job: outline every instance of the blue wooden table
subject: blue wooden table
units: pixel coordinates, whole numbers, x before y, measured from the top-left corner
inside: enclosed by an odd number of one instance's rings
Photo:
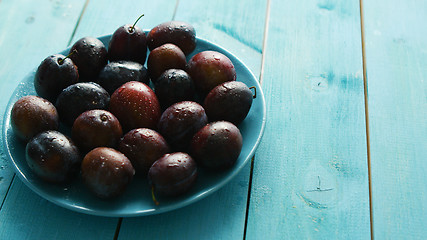
[[[111,34],[119,26],[131,22],[142,13],[146,15],[139,24],[147,30],[160,23],[174,19],[189,22],[196,28],[198,36],[219,44],[240,58],[259,79],[264,91],[267,107],[267,121],[264,135],[252,161],[231,182],[210,196],[184,208],[156,215],[127,218],[100,217],[82,214],[59,207],[33,193],[15,174],[2,148],[0,152],[0,239],[300,239],[427,239],[427,26],[427,0],[375,0],[306,0],[294,1],[272,0],[221,0],[211,1],[177,0],[140,1],[86,0],[63,1],[57,0],[0,0],[0,113],[4,113],[7,102],[18,83],[47,56],[63,49],[81,37]]]

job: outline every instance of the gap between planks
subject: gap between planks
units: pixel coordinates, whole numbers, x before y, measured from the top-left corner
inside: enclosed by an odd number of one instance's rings
[[[80,25],[80,22],[83,16],[88,5],[90,0],[86,0],[86,1],[81,12],[76,24],[76,25],[68,42],[67,46],[69,46],[72,42],[75,34],[77,30],[79,25]]]
[[[179,0],[177,0],[175,6],[172,17],[172,20],[175,20],[176,15],[179,4]]]
[[[262,85],[264,72],[265,60],[265,48],[266,50],[268,32],[270,15],[270,0],[267,0],[266,12],[265,19],[264,30],[262,47],[262,51],[261,66],[259,78],[259,84]],[[253,170],[254,166],[255,156],[253,156],[251,160],[250,174],[248,187],[248,191],[246,209],[243,238],[245,240],[246,238],[247,229],[249,213],[250,201],[252,185],[253,174]]]
[[[112,239],[117,240],[119,235],[121,226],[123,219],[124,218],[120,217],[117,224],[116,229],[114,236],[114,238]]]
[[[259,84],[262,85],[264,72],[265,60],[265,48],[266,50],[268,32],[270,15],[270,0],[267,0],[266,13],[264,28],[263,42],[262,47],[262,51],[261,66],[259,80]]]
[[[372,191],[372,184],[371,163],[370,146],[369,123],[369,119],[368,96],[368,85],[367,74],[366,61],[365,38],[364,18],[363,5],[363,0],[359,0],[360,16],[361,36],[362,58],[363,73],[364,95],[365,119],[366,136],[367,152],[368,179],[369,197],[370,221],[370,230],[371,240],[374,240],[374,224],[373,220]]]
[[[3,199],[0,205],[0,212],[6,200],[8,194],[14,181],[16,175],[14,172],[13,175],[8,187],[5,194]]]

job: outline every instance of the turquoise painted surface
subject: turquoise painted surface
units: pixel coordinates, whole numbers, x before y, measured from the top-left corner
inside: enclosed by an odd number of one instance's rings
[[[363,75],[358,1],[272,1],[269,20],[262,85],[266,93],[267,111],[267,122],[265,134],[255,158],[246,239],[370,239],[368,175],[364,111]]]
[[[371,151],[373,217],[374,235],[375,239],[425,239],[427,234],[426,226],[427,212],[427,107],[427,29],[425,25],[427,13],[427,1],[364,1],[366,55],[369,105],[369,111]]]
[[[34,193],[17,178],[13,182],[5,203],[0,213],[0,239],[26,240],[27,239],[112,239],[115,233],[117,223],[117,219],[91,216],[74,212],[57,206],[43,199]]]

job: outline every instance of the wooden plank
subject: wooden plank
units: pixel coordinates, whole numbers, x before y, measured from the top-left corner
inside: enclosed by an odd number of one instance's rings
[[[17,178],[13,183],[3,208],[2,207],[0,218],[0,239],[14,239],[18,240],[23,239],[111,239],[115,232],[117,220],[113,218],[107,218],[84,215],[55,205],[40,197],[30,190]]]
[[[374,237],[378,239],[424,239],[427,234],[426,226],[427,208],[427,140],[427,83],[427,29],[425,25],[427,18],[427,1],[364,1],[365,40],[368,92],[370,147],[372,183],[372,194]]]
[[[262,81],[267,103],[267,121],[265,133],[255,157],[246,239],[370,239],[369,200],[366,135],[365,130],[364,103],[359,5],[359,1],[287,1],[271,0],[271,4]]]
[[[53,52],[57,51],[66,46],[67,42],[84,5],[85,1],[81,0],[72,3],[53,2],[49,2],[42,5],[31,1],[20,0],[16,1],[5,0],[0,2],[0,67],[0,110],[2,117],[9,99],[13,91],[21,80],[46,57]],[[0,203],[3,201],[14,174],[4,153],[0,150]],[[0,123],[4,122],[1,116]],[[44,39],[39,39],[42,34]]]
[[[122,239],[242,239],[244,234],[246,209],[250,170],[249,163],[235,178],[222,189],[208,197],[196,203],[181,209],[158,215],[135,218],[124,218],[118,238]],[[191,1],[180,0],[175,19],[185,21],[193,24],[199,37],[209,40],[222,46],[230,51],[247,64],[257,77],[260,73],[261,54],[266,6],[266,1],[258,1],[254,0],[248,1]]]

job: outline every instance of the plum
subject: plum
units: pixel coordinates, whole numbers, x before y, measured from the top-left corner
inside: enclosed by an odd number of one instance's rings
[[[134,129],[125,134],[120,142],[118,149],[128,157],[135,169],[137,175],[146,175],[149,169],[154,162],[158,159],[165,154],[169,152],[169,147],[165,139],[157,132],[151,129],[145,128],[137,128],[139,129]]]
[[[187,71],[192,78],[195,84],[196,90],[201,97],[205,97],[208,92],[218,85],[230,81],[236,81],[236,71],[234,66],[232,62],[228,57],[221,53],[216,51],[209,51],[203,51],[193,56],[188,62],[187,67]]]
[[[98,78],[97,82],[110,94],[111,94],[118,88],[125,83],[131,81],[137,81],[142,82],[148,85],[150,80],[148,74],[147,69],[141,64],[136,62],[128,61],[120,60],[122,61],[112,62],[108,63],[101,71]]]
[[[155,92],[161,105],[164,110],[171,105],[178,102],[187,100],[188,101],[194,101],[195,97],[195,93],[194,84],[191,78],[188,73],[183,70],[179,69],[169,69],[164,72],[158,79],[155,84]]]
[[[60,183],[70,181],[78,172],[81,161],[80,153],[77,147],[73,142],[73,141],[60,132],[52,130],[48,130],[40,133],[33,138],[27,143],[25,151],[26,151],[26,161],[30,169],[39,177],[47,182]]]
[[[195,102],[191,101],[183,101],[174,104],[167,108],[163,113],[160,118],[159,123],[158,130],[165,138],[173,150],[178,151],[186,151],[194,134],[201,128],[206,125],[208,121],[204,108],[199,104]]]
[[[229,81],[231,82],[226,82],[217,86],[209,92],[204,101],[203,106],[210,121],[216,121],[223,120],[231,122],[236,125],[237,125],[245,119],[252,105],[253,95],[250,89],[243,82],[233,81]]]
[[[44,59],[41,63],[37,69],[34,80],[34,85],[36,92],[39,96],[48,100],[55,103],[57,97],[61,92],[62,90],[70,85],[77,83],[79,79],[78,68],[70,58],[61,54],[54,54]]]
[[[239,129],[232,123],[225,121],[216,121],[208,124],[198,131],[193,137],[191,143],[191,148],[190,152],[198,164],[208,169],[215,170],[228,168],[234,165],[240,154],[242,146],[242,136]]]
[[[111,61],[126,60],[138,62],[141,64],[144,64],[146,59],[147,53],[147,38],[145,32],[140,28],[135,25],[143,15],[141,15],[136,21],[133,25],[127,24],[122,26],[115,30],[113,34],[109,43],[109,47],[108,52],[110,62]]]
[[[161,114],[160,105],[154,91],[144,83],[133,81],[124,84],[120,87],[112,94],[110,102],[110,112],[114,114],[119,120],[125,132],[129,131],[136,128],[148,128],[155,129]]]
[[[98,147],[86,154],[82,162],[81,167],[82,178],[84,183],[90,191],[100,198],[105,199],[117,197],[123,193],[131,182],[135,173],[135,171],[129,159],[122,153],[112,148],[104,147]]]
[[[194,51],[196,44],[196,33],[194,27],[188,23],[180,21],[168,21],[160,24],[151,29],[151,30],[147,35],[147,44],[150,51],[166,43],[172,43],[178,46],[184,53],[186,55]]]
[[[148,72],[153,83],[156,83],[158,77],[165,71],[172,68],[179,69],[185,69],[186,65],[186,59],[184,54],[180,48],[173,44],[167,43],[156,48],[151,51],[148,57],[147,66]]]
[[[148,175],[149,183],[152,187],[152,190],[160,195],[167,196],[177,196],[184,193],[190,189],[194,184],[198,174],[197,167],[196,163],[191,156],[186,153],[180,152],[173,152],[175,153],[165,154],[153,164],[149,170]]]
[[[78,66],[79,76],[80,82],[85,81],[95,81],[103,67],[107,64],[108,60],[107,54],[107,50],[105,46],[99,39],[91,37],[84,37],[75,42],[71,48],[69,53],[76,52],[70,56],[71,60]]]
[[[19,98],[19,100],[15,102],[12,108],[11,113],[11,124],[14,134],[24,141],[28,141],[37,134],[46,130],[57,130],[59,126],[59,118],[57,110],[53,104],[47,100],[37,96],[30,95]]]
[[[73,124],[72,129],[72,139],[78,146],[82,151],[87,152],[97,147],[111,147],[113,148],[117,146],[123,133],[121,126],[117,118],[111,113],[105,110],[95,109],[84,112],[80,115],[76,119]]]
[[[58,111],[60,119],[63,122],[67,125],[72,126],[76,118],[81,114],[86,111],[94,109],[107,109],[110,101],[110,96],[107,91],[98,84],[93,82],[81,82],[71,85],[64,89],[58,97],[55,105]]]

